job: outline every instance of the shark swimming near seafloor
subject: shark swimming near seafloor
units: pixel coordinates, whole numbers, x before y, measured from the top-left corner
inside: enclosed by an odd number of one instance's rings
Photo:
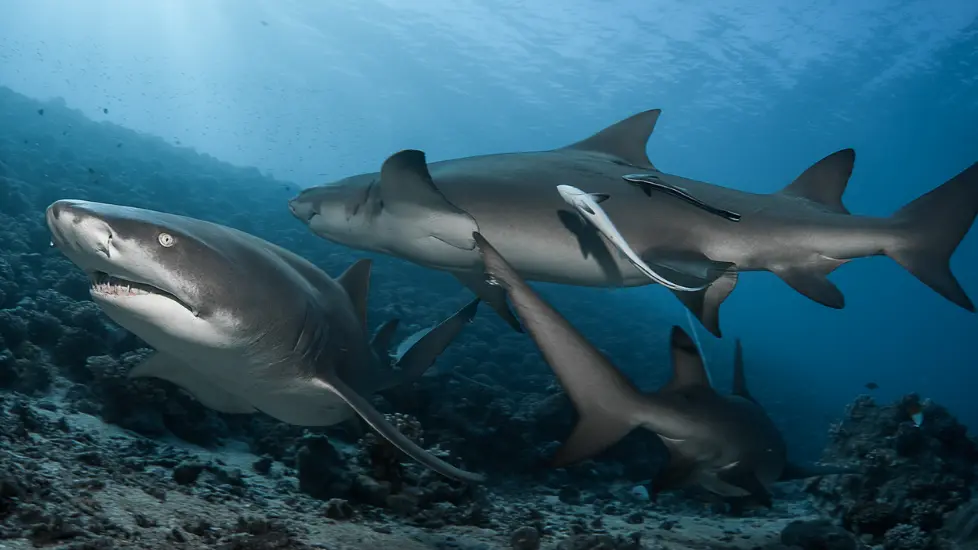
[[[772,501],[769,487],[775,482],[814,476],[853,472],[844,468],[797,466],[788,460],[786,443],[776,426],[747,388],[739,339],[734,363],[733,392],[728,395],[720,394],[711,385],[701,354],[688,334],[676,325],[672,328],[670,340],[673,378],[656,392],[643,393],[568,321],[539,295],[483,236],[475,232],[474,239],[483,256],[489,283],[506,292],[518,316],[578,412],[578,420],[569,438],[557,451],[552,461],[553,467],[563,467],[595,456],[619,441],[636,428],[644,428],[656,434],[669,450],[670,462],[651,480],[654,492],[696,485],[725,497],[753,497],[769,507]]]
[[[109,317],[157,350],[127,374],[131,377],[152,377],[170,381],[194,396],[204,406],[228,414],[246,414],[260,411],[286,423],[304,426],[328,426],[359,417],[409,457],[449,478],[482,482],[482,475],[462,470],[431,454],[398,430],[369,400],[367,396],[420,377],[473,317],[478,301],[474,301],[437,326],[414,334],[391,357],[388,349],[396,324],[389,321],[380,328],[371,342],[366,332],[366,308],[371,262],[361,259],[335,279],[296,254],[248,233],[199,219],[132,207],[78,200],[57,200],[45,210],[53,245],[90,277],[92,299]]]

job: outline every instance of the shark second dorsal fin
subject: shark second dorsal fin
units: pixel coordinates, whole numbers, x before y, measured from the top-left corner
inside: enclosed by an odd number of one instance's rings
[[[854,150],[850,148],[841,150],[831,154],[820,160],[811,166],[800,175],[790,184],[780,191],[780,193],[804,198],[819,204],[832,211],[843,214],[850,214],[842,202],[842,197],[854,167],[855,155]]]
[[[673,376],[664,389],[668,391],[694,387],[710,387],[709,379],[703,361],[695,344],[688,334],[680,326],[673,326],[670,343],[672,358]]]
[[[336,280],[345,290],[349,297],[359,320],[364,328],[366,327],[366,317],[367,299],[369,288],[369,284],[372,261],[368,259],[362,259],[357,261],[339,276]]]
[[[744,370],[743,352],[742,347],[741,340],[736,338],[735,348],[732,393],[756,403],[756,401],[750,393],[747,386]]]
[[[391,343],[395,332],[399,325],[399,319],[394,318],[387,321],[376,330],[371,341],[371,346],[379,359],[387,359],[390,354]]]
[[[405,212],[422,229],[433,237],[457,248],[472,251],[476,246],[470,235],[479,228],[474,219],[467,213],[453,204],[436,186],[428,169],[424,152],[417,150],[403,150],[391,156],[383,163],[380,173],[380,195],[382,207],[395,215]]]
[[[634,115],[618,122],[579,142],[574,143],[563,148],[599,152],[617,157],[635,166],[647,167],[657,171],[647,156],[647,144],[661,111],[660,109],[652,109]]]

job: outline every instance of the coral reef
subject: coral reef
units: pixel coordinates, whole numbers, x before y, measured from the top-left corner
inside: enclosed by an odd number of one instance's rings
[[[829,476],[813,480],[805,489],[813,495],[821,508],[867,542],[881,545],[888,550],[909,550],[937,548],[946,541],[942,531],[947,516],[968,502],[974,490],[978,472],[978,442],[968,436],[965,428],[942,407],[912,394],[893,404],[880,406],[867,396],[860,397],[848,409],[845,419],[831,429],[831,441],[825,453],[826,461],[845,461],[861,465],[861,473],[857,475]],[[922,411],[923,421],[918,428],[911,419],[911,411]]]

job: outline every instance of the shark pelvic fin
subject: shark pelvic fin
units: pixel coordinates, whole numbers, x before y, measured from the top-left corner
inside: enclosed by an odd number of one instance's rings
[[[453,204],[447,198],[435,185],[429,172],[424,153],[418,150],[403,150],[391,156],[383,163],[380,173],[380,195],[385,209],[394,215],[403,215],[417,222],[416,230],[423,230],[432,237],[457,248],[471,251],[476,246],[471,237],[472,232],[478,231],[478,225],[470,215]]]
[[[368,259],[360,259],[353,264],[335,280],[344,288],[352,303],[361,324],[365,329],[366,325],[367,298],[369,291],[370,274],[372,265],[372,261]]]
[[[156,352],[127,373],[128,378],[150,377],[157,378],[171,382],[191,395],[204,406],[218,412],[230,414],[243,414],[254,413],[258,411],[246,400],[227,391],[220,387],[217,382],[210,379],[183,361],[173,356],[160,352]]]
[[[639,113],[618,122],[585,139],[562,148],[598,152],[617,157],[634,166],[656,170],[647,156],[647,144],[661,111],[659,108]]]
[[[390,350],[394,335],[399,325],[400,320],[396,317],[387,321],[376,330],[371,340],[371,346],[378,358],[385,359],[389,357]]]
[[[854,150],[850,148],[841,150],[831,154],[818,161],[807,169],[790,184],[779,192],[783,194],[804,198],[816,203],[833,212],[844,214],[850,214],[842,202],[842,197],[854,167],[855,155]]]

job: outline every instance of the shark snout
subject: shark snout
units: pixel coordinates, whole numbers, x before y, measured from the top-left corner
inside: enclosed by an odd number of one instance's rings
[[[81,257],[96,255],[103,259],[110,258],[110,242],[112,238],[112,231],[108,224],[86,208],[86,202],[77,200],[60,200],[51,204],[46,211],[46,222],[51,233],[52,243],[75,263],[81,263]]]
[[[301,199],[301,195],[290,200],[288,204],[289,208],[294,217],[307,224],[316,213],[316,210],[311,201]]]

